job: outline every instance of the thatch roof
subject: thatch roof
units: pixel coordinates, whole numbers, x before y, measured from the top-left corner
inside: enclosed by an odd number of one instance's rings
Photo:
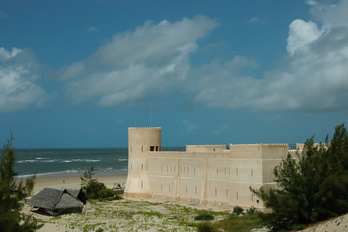
[[[86,201],[89,199],[85,192],[81,189],[83,188],[65,188],[68,193],[75,198],[79,200],[84,204],[86,204]]]
[[[61,198],[59,202],[55,205],[55,209],[59,210],[63,209],[76,208],[83,208],[84,206],[84,204],[80,201],[73,197],[67,193],[64,193]]]
[[[34,207],[42,208],[52,210],[54,210],[55,205],[59,202],[65,190],[61,189],[55,188],[46,187],[30,199],[26,203]]]
[[[66,189],[64,188],[62,189],[47,187],[28,200],[27,204],[28,204],[34,207],[41,208],[46,210],[54,211],[58,211],[60,212],[70,210],[82,210],[86,201],[86,196],[84,192],[80,189]],[[82,198],[80,201],[79,197]]]

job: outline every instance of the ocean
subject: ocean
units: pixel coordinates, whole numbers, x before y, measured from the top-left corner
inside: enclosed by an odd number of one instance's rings
[[[20,178],[31,177],[35,172],[37,178],[44,177],[71,176],[82,176],[84,171],[91,168],[92,165],[97,175],[127,174],[128,160],[128,148],[61,148],[59,149],[15,149],[15,158],[16,160],[14,168]]]
[[[37,178],[50,177],[75,176],[83,176],[84,171],[91,168],[93,165],[96,175],[120,175],[128,173],[128,148],[60,148],[58,149],[15,149],[15,158],[16,160],[14,168],[17,173],[18,171],[18,178],[27,178],[35,174]],[[185,147],[169,147],[161,149],[164,151],[181,151],[185,150]]]
[[[16,160],[14,168],[17,173],[18,171],[18,178],[27,178],[35,174],[37,178],[50,177],[77,176],[83,176],[84,171],[90,169],[93,165],[96,175],[120,175],[128,173],[128,148],[56,148],[54,149],[15,149],[15,158]],[[162,147],[162,151],[185,151],[185,147]],[[290,149],[296,149],[296,144],[290,144]]]

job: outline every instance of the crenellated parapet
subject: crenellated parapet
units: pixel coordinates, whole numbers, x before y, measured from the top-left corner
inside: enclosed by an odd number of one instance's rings
[[[218,152],[226,150],[226,145],[186,145],[186,151],[189,152]]]
[[[161,127],[130,127],[128,131],[129,150],[128,169],[128,175],[125,192],[125,198],[149,198],[193,203],[209,206],[233,207],[237,205],[245,207],[256,207],[262,210],[264,206],[262,201],[250,192],[249,186],[256,188],[264,187],[268,188],[275,187],[273,170],[288,154],[295,155],[298,150],[289,150],[289,144],[230,144],[229,149],[224,145],[186,145],[186,151],[161,151]],[[297,148],[303,148],[303,145],[298,145]]]
[[[132,130],[157,130],[162,128],[160,127],[130,127],[127,129]]]

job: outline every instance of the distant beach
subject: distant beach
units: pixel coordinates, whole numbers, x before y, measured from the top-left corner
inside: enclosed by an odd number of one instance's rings
[[[35,186],[34,184],[33,194],[35,194],[39,192],[46,187],[53,187],[57,188],[68,187],[73,187],[77,188],[81,187],[81,180],[79,176],[71,176],[69,177],[59,177],[43,178],[39,178],[35,180]],[[112,188],[115,184],[119,184],[124,187],[125,183],[126,183],[127,175],[103,175],[101,176],[95,176],[96,179],[100,182],[104,183],[108,188]],[[19,179],[16,181],[24,180],[25,182],[25,179]]]

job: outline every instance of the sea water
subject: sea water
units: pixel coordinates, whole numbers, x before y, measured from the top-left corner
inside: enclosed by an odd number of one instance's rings
[[[82,176],[85,170],[89,170],[93,166],[96,175],[119,175],[128,173],[128,148],[61,148],[57,149],[15,149],[15,158],[16,160],[14,168],[17,173],[18,171],[18,178],[25,178],[30,177],[35,173],[37,178],[48,177],[77,176]],[[161,150],[166,151],[181,151],[185,150],[185,147],[168,147]]]
[[[36,174],[37,178],[44,177],[71,176],[81,176],[85,170],[89,170],[93,165],[95,173],[99,175],[120,174],[127,174],[128,158],[128,148],[71,148],[67,149],[15,149],[15,158],[16,160],[14,169],[18,173],[18,177],[28,177]]]

